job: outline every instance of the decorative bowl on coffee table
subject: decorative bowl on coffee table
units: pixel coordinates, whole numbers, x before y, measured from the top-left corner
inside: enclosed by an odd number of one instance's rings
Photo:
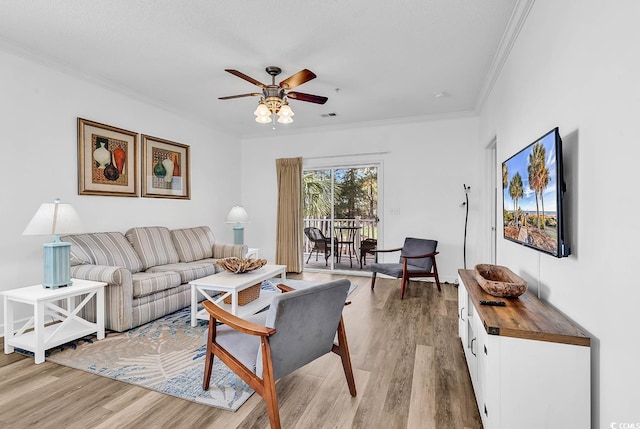
[[[238,274],[252,271],[260,268],[265,265],[266,265],[267,261],[266,259],[242,259],[234,257],[230,257],[232,258],[227,258],[216,261],[217,264],[224,269],[229,272]]]

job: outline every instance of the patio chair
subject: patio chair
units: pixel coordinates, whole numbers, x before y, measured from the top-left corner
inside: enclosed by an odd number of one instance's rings
[[[209,388],[214,356],[218,358],[261,396],[266,402],[271,428],[276,429],[281,427],[275,381],[331,351],[340,356],[351,396],[356,397],[356,390],[342,314],[350,284],[345,278],[297,290],[284,285],[277,285],[284,293],[275,296],[269,309],[245,320],[231,314],[209,301],[202,303],[210,315],[203,385],[204,391]],[[336,332],[338,343],[334,343]],[[217,321],[225,324],[217,326]]]
[[[361,241],[360,248],[360,269],[364,268],[363,267],[363,260],[366,267],[366,254],[370,254],[374,255],[375,254],[371,251],[377,249],[377,240],[375,239],[368,238]]]
[[[355,243],[356,233],[361,227],[349,226],[335,226],[336,236],[336,243],[337,247],[336,254],[336,262],[340,263],[341,256],[343,252],[343,248],[345,249],[350,261],[350,268],[353,268],[353,264],[352,257],[356,257]]]
[[[376,261],[371,267],[372,275],[371,289],[374,289],[377,272],[396,278],[402,278],[401,287],[401,299],[403,299],[405,291],[406,285],[410,278],[421,277],[434,277],[437,285],[438,291],[441,291],[435,256],[440,252],[436,251],[438,241],[435,240],[412,238],[407,237],[402,248],[391,249],[387,250],[371,250],[376,256]],[[399,263],[378,263],[377,255],[381,253],[394,252],[401,251]]]
[[[325,266],[329,265],[328,264],[328,259],[331,254],[331,240],[324,235],[321,230],[315,227],[304,227],[304,232],[310,242],[313,243],[313,247],[310,252],[306,263],[308,263],[314,251],[316,252],[316,262],[318,259],[318,253],[321,252],[325,255]]]

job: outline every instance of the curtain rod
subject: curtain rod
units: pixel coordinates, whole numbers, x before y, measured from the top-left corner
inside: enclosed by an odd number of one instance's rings
[[[320,159],[338,158],[347,157],[365,156],[376,155],[383,155],[391,153],[387,151],[383,152],[379,152],[361,153],[356,154],[334,155],[325,156],[307,157],[303,157],[303,160]]]

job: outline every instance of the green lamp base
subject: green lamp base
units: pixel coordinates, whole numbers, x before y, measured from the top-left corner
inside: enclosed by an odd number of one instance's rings
[[[244,243],[244,227],[242,226],[235,226],[233,227],[234,237],[234,244],[239,245],[243,245]]]
[[[44,254],[44,276],[43,287],[46,288],[56,289],[60,287],[68,286],[72,284],[70,273],[70,243],[57,241],[57,242],[43,244]]]

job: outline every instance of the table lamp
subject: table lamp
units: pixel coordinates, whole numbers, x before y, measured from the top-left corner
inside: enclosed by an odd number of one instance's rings
[[[244,228],[241,224],[248,223],[248,216],[246,210],[242,207],[238,205],[232,208],[227,217],[226,222],[228,224],[236,224],[233,228],[234,234],[234,244],[239,245],[244,245]]]
[[[43,203],[33,217],[24,231],[22,235],[54,235],[54,243],[43,243],[44,253],[44,276],[43,287],[55,289],[66,286],[71,285],[70,268],[70,243],[60,241],[60,234],[66,234],[78,232],[82,229],[78,214],[70,204],[62,204],[58,198],[52,203]]]

